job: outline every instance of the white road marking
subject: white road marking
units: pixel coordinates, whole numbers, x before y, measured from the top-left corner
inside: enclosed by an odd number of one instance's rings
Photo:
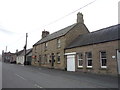
[[[14,74],[24,80],[27,80],[21,76],[17,74]]]
[[[42,87],[37,84],[33,85],[38,88],[44,88]]]

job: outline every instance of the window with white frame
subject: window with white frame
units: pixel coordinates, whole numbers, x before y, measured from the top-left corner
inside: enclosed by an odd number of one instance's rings
[[[44,62],[47,63],[47,55],[45,54],[44,58]]]
[[[61,44],[60,39],[57,39],[57,46],[59,49],[60,46],[60,42]]]
[[[60,53],[57,53],[57,63],[60,63]]]
[[[48,53],[47,56],[47,63],[51,63],[49,61],[50,58],[50,55]]]
[[[88,68],[92,68],[92,52],[86,52],[86,56],[87,66]]]
[[[101,51],[100,54],[100,58],[101,68],[107,68],[107,62],[106,51]]]
[[[47,50],[48,46],[48,42],[46,42],[45,45],[45,50]]]
[[[82,53],[78,53],[77,56],[78,63],[78,67],[83,67],[83,54]]]

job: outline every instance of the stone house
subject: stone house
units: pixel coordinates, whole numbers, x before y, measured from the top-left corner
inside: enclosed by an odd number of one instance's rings
[[[24,64],[25,62],[25,51],[23,50],[19,51],[20,52],[16,51],[16,55],[17,55],[16,59],[16,63],[19,64]],[[31,65],[32,57],[32,49],[27,49],[26,52],[26,65]]]
[[[119,73],[120,75],[120,51],[118,42],[120,41],[120,33],[119,35],[120,29],[120,24],[112,26],[105,28],[104,28],[100,30],[85,34],[81,35],[80,35],[74,40],[68,46],[65,50],[66,59],[67,63],[67,71],[76,71],[89,72],[93,73],[102,74],[117,75]]]
[[[7,52],[2,51],[2,61],[4,62],[11,63],[15,63],[16,61],[16,54],[15,53]]]
[[[39,66],[47,67],[49,68],[64,69],[66,68],[65,53],[65,48],[76,38],[80,35],[84,34],[89,33],[89,32],[85,24],[84,23],[83,17],[82,13],[78,13],[77,16],[77,23],[73,24],[58,31],[51,34],[50,35],[48,31],[43,31],[42,34],[42,39],[41,39],[36,43],[33,45],[32,56],[33,54],[32,59],[32,65]]]

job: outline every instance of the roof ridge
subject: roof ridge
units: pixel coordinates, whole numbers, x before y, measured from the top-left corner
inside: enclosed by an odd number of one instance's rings
[[[33,45],[33,46],[36,45],[37,45],[44,42],[57,38],[64,35],[76,25],[77,25],[77,23],[73,23],[75,24],[72,24],[66,27],[59,30],[48,35],[44,38],[41,38],[38,42]]]
[[[66,49],[73,48],[79,46],[89,45],[94,43],[95,44],[105,42],[116,40],[120,39],[118,36],[118,29],[117,28],[120,24],[116,24],[118,25],[115,25],[105,28],[92,32],[85,34],[80,35],[72,41],[73,42],[69,44],[66,48]]]
[[[108,29],[109,28],[119,26],[120,24],[116,24],[116,25],[109,26],[101,29],[99,29],[95,31],[89,32],[92,33],[97,32]]]
[[[72,24],[68,26],[58,30],[48,35],[51,35],[58,32],[63,30],[67,28],[72,26],[73,25],[77,24],[78,23],[73,23],[75,24]]]

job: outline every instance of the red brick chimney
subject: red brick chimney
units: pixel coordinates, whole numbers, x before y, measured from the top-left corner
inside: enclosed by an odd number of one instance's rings
[[[42,30],[42,38],[45,38],[48,34],[49,36],[49,32],[44,30],[43,32]]]

